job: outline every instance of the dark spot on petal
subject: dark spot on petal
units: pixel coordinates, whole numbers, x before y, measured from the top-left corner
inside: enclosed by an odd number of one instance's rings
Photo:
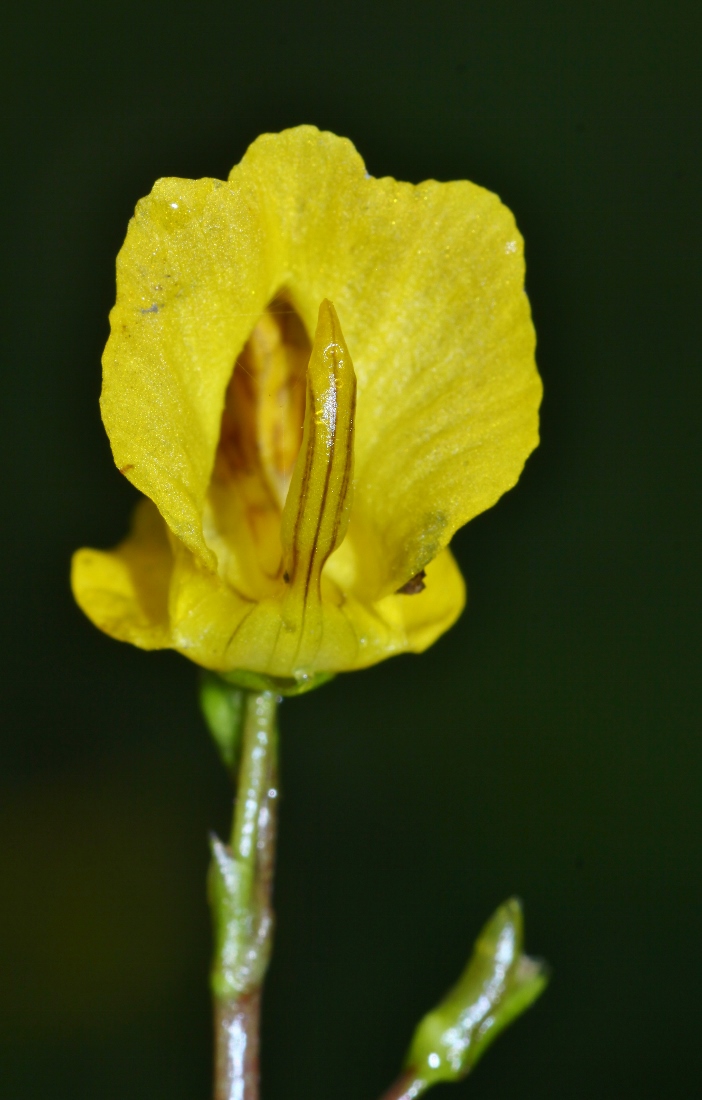
[[[286,570],[283,575],[283,579],[286,584],[290,583],[290,578],[289,574]]]
[[[134,468],[134,464],[131,464],[131,463],[119,468],[119,472],[124,475],[125,474],[130,470]]]
[[[426,587],[424,580],[426,573],[424,569],[420,571],[396,591],[399,594],[414,595],[422,592]]]

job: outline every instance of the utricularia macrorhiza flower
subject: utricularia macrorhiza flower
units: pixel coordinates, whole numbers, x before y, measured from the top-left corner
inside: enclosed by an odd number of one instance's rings
[[[367,666],[395,653],[424,650],[455,621],[465,602],[464,584],[448,545],[455,530],[492,504],[515,483],[537,440],[541,386],[534,362],[535,338],[524,288],[523,245],[511,214],[495,195],[468,182],[411,184],[370,177],[352,143],[307,125],[256,139],[227,181],[165,178],[138,205],[117,263],[117,298],[103,361],[102,413],[117,467],[143,494],[128,538],[112,551],[80,550],[74,557],[72,583],[78,603],[99,629],[146,649],[174,648],[203,667],[224,673],[241,670],[298,680]]]
[[[106,633],[146,649],[173,648],[210,671],[202,680],[202,709],[238,791],[230,844],[214,840],[209,889],[216,934],[211,986],[215,1002],[216,1096],[257,1097],[259,993],[271,947],[271,885],[276,794],[276,697],[312,687],[337,672],[363,668],[393,654],[425,649],[455,621],[465,603],[465,586],[448,546],[454,532],[512,487],[537,440],[541,386],[534,362],[534,334],[524,287],[523,246],[512,216],[495,195],[467,182],[410,184],[370,177],[351,143],[308,125],[256,140],[227,181],[162,179],[138,205],[117,263],[117,298],[103,364],[102,414],[118,469],[142,492],[129,536],[112,551],[79,550],[73,558],[74,597],[91,620]],[[479,939],[472,961],[454,990],[418,1025],[403,1073],[385,1100],[415,1099],[436,1081],[456,1080],[468,1073],[494,1036],[537,997],[547,981],[543,968],[521,953],[521,909],[513,900],[498,910]]]

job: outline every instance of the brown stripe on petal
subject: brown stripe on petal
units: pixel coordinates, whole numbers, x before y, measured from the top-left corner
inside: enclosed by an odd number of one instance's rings
[[[318,517],[304,588],[304,599],[307,600],[314,567],[317,563],[317,559],[321,550],[323,558],[316,572],[318,582],[322,567],[334,547],[320,547],[320,534],[327,504],[327,500],[336,449],[337,437],[336,425],[338,424],[338,386],[335,371],[332,381],[334,387],[335,423],[335,429],[332,434],[331,441],[328,451],[324,482],[324,488],[320,504]]]
[[[338,546],[342,540],[339,536],[339,530],[342,520],[353,469],[354,450],[352,437],[351,444],[346,451],[346,458],[333,535],[334,547]],[[350,430],[352,434],[354,429],[357,387],[356,379],[354,374],[352,385],[351,406],[352,410]]]

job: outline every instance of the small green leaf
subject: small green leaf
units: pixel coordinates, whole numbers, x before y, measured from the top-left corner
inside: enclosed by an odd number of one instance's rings
[[[245,692],[241,688],[226,682],[217,673],[203,672],[200,683],[200,704],[203,715],[226,766],[233,772],[236,768],[239,752],[244,715]]]

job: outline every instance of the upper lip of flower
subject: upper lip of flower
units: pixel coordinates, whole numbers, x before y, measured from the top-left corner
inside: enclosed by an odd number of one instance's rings
[[[173,644],[213,668],[243,662],[261,669],[299,613],[299,594],[344,611],[356,648],[330,642],[336,628],[324,611],[321,642],[289,648],[275,667],[352,667],[401,648],[421,648],[453,621],[463,601],[462,585],[452,573],[450,610],[432,582],[431,570],[456,528],[492,503],[515,482],[530,450],[536,445],[540,384],[533,361],[534,337],[523,287],[521,243],[511,215],[496,197],[469,183],[411,185],[369,178],[351,143],[306,126],[257,140],[227,181],[162,179],[139,205],[118,261],[118,297],[105,356],[102,410],[117,465],[156,505],[167,524],[171,573],[158,630],[138,600],[133,548],[128,582],[124,555],[110,558],[109,569],[122,568],[122,609],[116,619],[115,576],[95,554],[74,569],[74,587],[83,607],[110,632],[147,644]],[[227,390],[238,384],[232,366],[281,302],[299,317],[299,346],[292,347],[288,378],[300,383],[319,304],[329,298],[340,312],[324,307],[328,331],[307,374],[306,438],[320,428],[328,453],[303,442],[289,489],[295,431],[278,452],[270,400],[250,439],[229,437]],[[358,411],[335,383],[334,354],[352,379],[350,349],[358,374]],[[429,565],[428,589],[413,599],[392,595]],[[288,428],[301,420],[300,389],[286,392]],[[226,654],[224,623],[234,615],[239,636]],[[227,478],[240,484],[237,509],[227,496]],[[264,609],[234,614],[233,598]],[[321,470],[329,477],[325,503],[319,493]],[[317,475],[305,477],[301,459],[316,465]],[[314,362],[321,366],[316,392],[312,381]],[[323,370],[324,349],[338,348]],[[355,429],[355,478],[350,476]]]

